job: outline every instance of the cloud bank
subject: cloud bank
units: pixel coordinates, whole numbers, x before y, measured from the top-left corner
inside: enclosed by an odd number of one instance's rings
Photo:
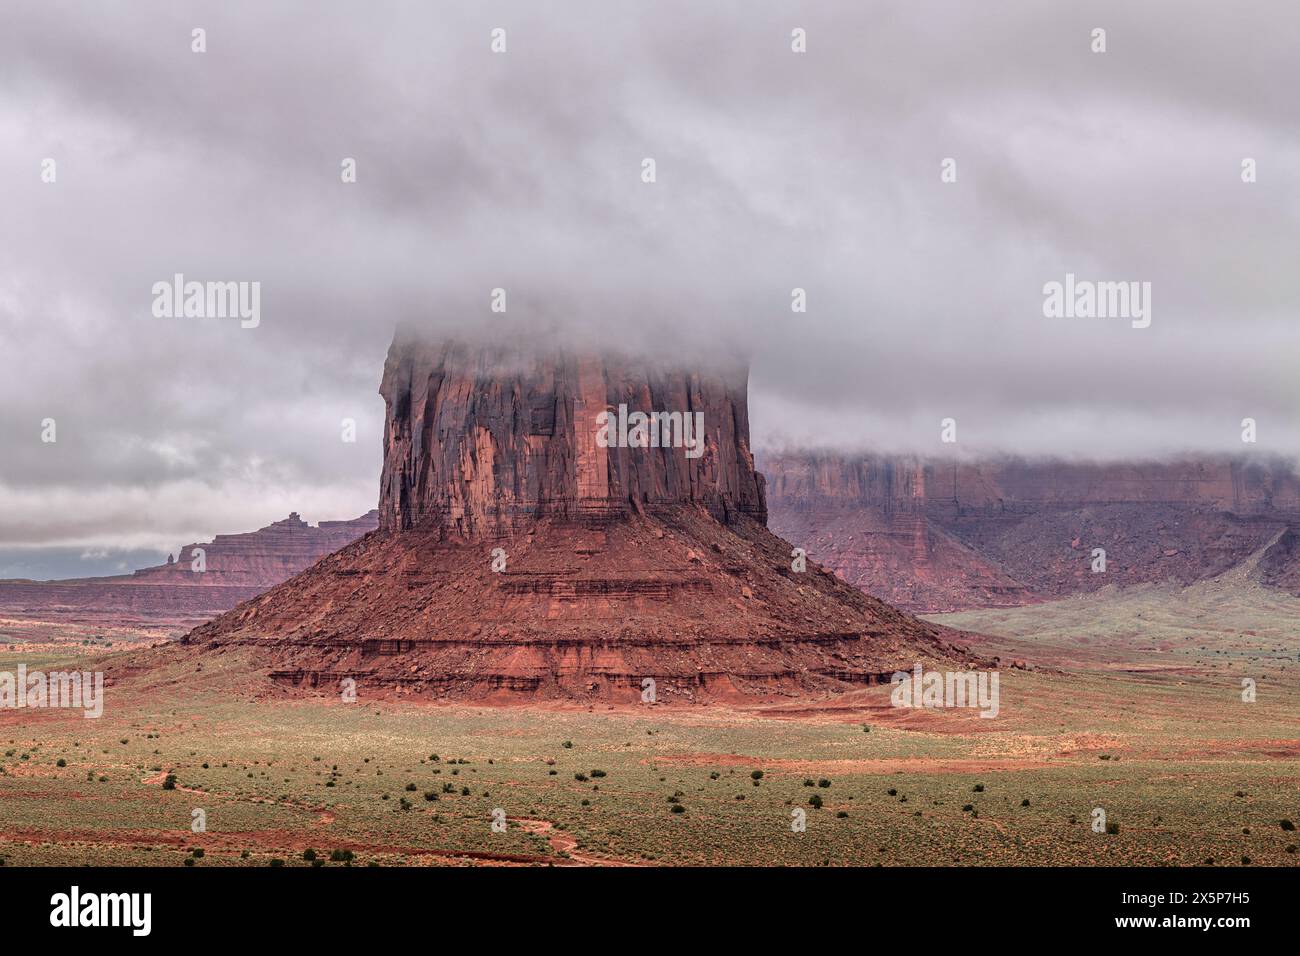
[[[556,340],[596,341],[687,361],[749,356],[754,444],[936,453],[941,418],[956,418],[962,453],[1109,458],[1241,451],[1240,419],[1257,419],[1260,452],[1290,455],[1300,447],[1296,262],[1300,260],[1299,6],[1286,2],[925,3],[485,3],[74,4],[10,2],[0,55],[0,545],[12,548],[166,548],[264,524],[297,509],[310,519],[355,517],[376,502],[383,408],[375,390],[395,323],[490,337],[523,327]],[[255,330],[221,319],[154,318],[150,287],[173,277],[261,282],[262,321]],[[1122,319],[1045,319],[1042,286],[1065,277],[1152,283],[1152,327],[1138,330]],[[508,323],[489,309],[492,288],[507,289]],[[357,422],[357,442],[340,441],[342,419]],[[791,52],[793,29],[806,30],[807,53]],[[791,312],[793,288],[806,290],[807,312]],[[1257,182],[1242,183],[1242,159],[1256,160]],[[341,182],[343,159],[356,159],[356,183]],[[56,420],[57,443],[41,441],[43,420]],[[196,27],[206,30],[206,53],[190,51]],[[496,27],[506,29],[506,53],[490,49]],[[1091,50],[1096,27],[1106,29],[1106,53]],[[656,182],[642,182],[644,158],[655,159]],[[42,182],[44,159],[56,160],[56,182]],[[941,180],[944,159],[955,160],[956,182]]]

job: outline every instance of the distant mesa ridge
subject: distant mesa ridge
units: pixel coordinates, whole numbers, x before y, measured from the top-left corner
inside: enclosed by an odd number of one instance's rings
[[[253,532],[217,535],[212,542],[189,544],[180,549],[178,561],[171,558],[164,564],[135,571],[131,577],[141,582],[208,586],[246,587],[265,590],[303,570],[321,558],[378,527],[378,510],[372,511],[352,520],[322,521],[314,527],[303,521],[297,512]],[[196,573],[193,569],[199,548],[203,551],[204,572]]]
[[[378,527],[378,513],[375,509],[353,520],[323,521],[313,528],[295,513],[256,531],[236,534],[219,534],[212,542],[187,544],[179,550],[179,561],[170,555],[165,563],[124,575],[52,581],[0,581],[0,611],[19,615],[103,625],[139,624],[189,626],[208,619],[302,571],[317,560]],[[204,572],[194,571],[197,548],[203,550]]]
[[[1015,605],[1120,585],[1167,581],[1186,584],[1222,573],[1267,547],[1282,549],[1260,561],[1261,582],[1295,591],[1300,575],[1288,562],[1286,547],[1300,529],[1300,479],[1291,462],[1224,457],[1153,462],[1088,463],[1010,458],[978,461],[902,456],[791,453],[760,456],[759,466],[768,478],[770,526],[865,591],[913,611],[947,611],[973,607]],[[1106,573],[1091,572],[1092,549],[1106,550]]]
[[[1280,460],[1261,462],[1225,457],[1152,462],[1081,463],[1056,460],[1008,458],[968,461],[904,456],[797,453],[761,455],[761,468],[769,481],[771,497],[787,508],[857,503],[893,511],[952,512],[1029,511],[1037,508],[1128,503],[1185,504],[1243,513],[1300,512],[1300,478],[1290,464]]]

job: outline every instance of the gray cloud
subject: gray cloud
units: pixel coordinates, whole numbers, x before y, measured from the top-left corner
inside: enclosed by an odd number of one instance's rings
[[[352,517],[375,504],[382,420],[376,383],[395,322],[488,336],[522,328],[704,361],[720,353],[752,356],[755,443],[935,452],[940,417],[956,417],[964,452],[1141,457],[1238,450],[1240,419],[1258,418],[1261,452],[1296,452],[1300,130],[1294,49],[1300,9],[1288,2],[951,3],[566,3],[557,10],[526,3],[271,3],[242,5],[9,3],[0,58],[0,545],[158,549],[255,526],[297,510],[315,517]],[[263,324],[153,318],[150,285],[179,271],[190,278],[260,280]],[[1137,331],[1122,320],[1043,318],[1041,286],[1065,276],[1152,282],[1154,323]],[[489,289],[508,288],[510,325],[487,311]],[[508,54],[489,52],[489,29],[508,29]],[[808,289],[809,312],[790,313],[790,288]],[[207,29],[208,53],[189,52],[190,28]],[[342,157],[358,159],[358,183],[339,182]],[[358,420],[358,444],[338,440],[342,417]],[[1240,160],[1258,159],[1259,182],[1240,183]],[[808,30],[808,53],[790,53],[790,29]],[[58,444],[40,443],[40,420],[58,420]],[[1089,31],[1107,29],[1108,53],[1089,52]],[[58,183],[39,182],[42,158],[58,160]],[[658,183],[640,183],[640,160],[656,158]],[[958,183],[939,182],[942,158],[957,159]]]

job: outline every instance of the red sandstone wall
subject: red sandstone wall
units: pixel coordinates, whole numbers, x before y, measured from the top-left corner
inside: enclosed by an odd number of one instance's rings
[[[506,533],[532,515],[570,517],[696,503],[726,523],[741,513],[766,521],[764,489],[749,449],[746,369],[702,375],[593,355],[529,355],[504,347],[475,349],[461,343],[434,342],[398,335],[390,349],[380,390],[387,407],[384,466],[381,481],[380,521],[385,530],[435,526],[463,536]],[[705,447],[701,457],[689,458],[683,448],[601,448],[595,441],[598,411],[616,409],[622,403],[632,410],[704,413]]]

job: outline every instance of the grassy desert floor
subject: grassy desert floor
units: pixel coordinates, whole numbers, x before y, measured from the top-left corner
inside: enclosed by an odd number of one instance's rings
[[[836,700],[693,708],[467,707],[382,699],[289,696],[262,683],[248,659],[230,655],[174,663],[108,688],[104,717],[90,721],[71,711],[0,711],[0,856],[6,864],[307,865],[310,850],[327,866],[350,865],[830,865],[1011,864],[1296,865],[1300,818],[1300,600],[1222,578],[1190,589],[1152,588],[1020,608],[945,615],[938,620],[991,635],[975,647],[1002,660],[1001,714],[990,721],[967,711],[904,711],[889,707],[888,688],[869,688]],[[84,644],[0,648],[0,669],[98,666]],[[1093,833],[1093,808],[1102,808],[1118,833]],[[1257,701],[1242,702],[1241,678],[1257,680]],[[807,832],[792,832],[793,810],[806,812]],[[206,832],[190,829],[195,809],[206,814]],[[504,833],[491,829],[497,808],[507,817]],[[1006,667],[1012,659],[1028,661],[1028,671]]]

